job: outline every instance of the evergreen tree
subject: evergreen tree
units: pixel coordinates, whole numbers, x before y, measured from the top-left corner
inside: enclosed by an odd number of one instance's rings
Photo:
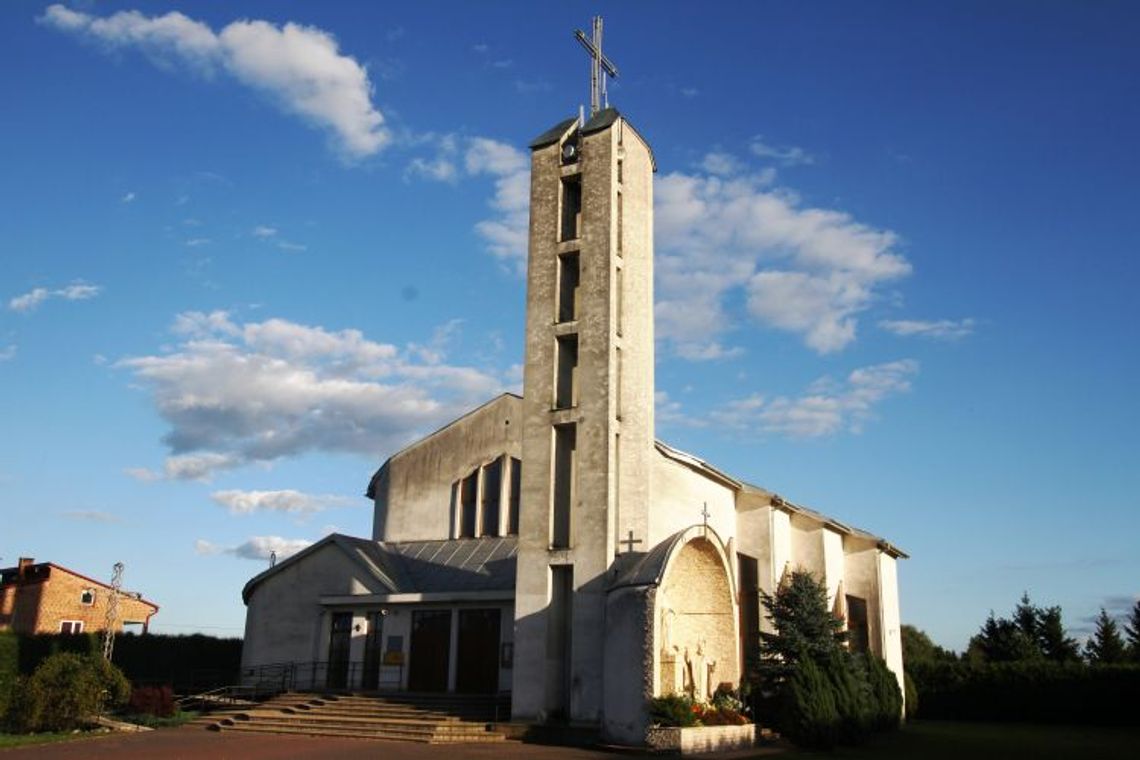
[[[979,659],[989,662],[1007,662],[1033,659],[1041,655],[1036,640],[1026,635],[1019,625],[1012,620],[995,617],[992,611],[978,634],[971,639],[968,652],[971,659]]]
[[[958,661],[955,654],[934,643],[925,632],[909,624],[902,624],[901,629],[901,639],[904,665],[909,666],[913,664],[917,664]]]
[[[1091,639],[1087,642],[1085,653],[1090,664],[1114,664],[1124,662],[1127,656],[1125,646],[1115,622],[1102,607],[1096,622],[1096,629]]]
[[[1047,659],[1058,662],[1077,661],[1080,657],[1079,643],[1075,640],[1067,636],[1062,623],[1061,607],[1056,606],[1045,609],[1038,609],[1037,638],[1041,653]]]
[[[786,583],[781,584],[773,596],[761,591],[762,604],[775,632],[761,632],[760,673],[767,680],[780,680],[794,669],[805,655],[821,663],[831,652],[839,649],[846,636],[843,630],[843,621],[833,616],[828,606],[826,588],[809,571],[797,570],[792,572]]]
[[[1127,637],[1130,658],[1132,661],[1140,663],[1140,598],[1134,604],[1131,610],[1128,621],[1125,626],[1125,630]]]
[[[1021,598],[1020,603],[1014,608],[1013,621],[1017,628],[1029,641],[1037,642],[1039,628],[1038,624],[1040,612],[1039,608],[1032,604],[1026,590]]]

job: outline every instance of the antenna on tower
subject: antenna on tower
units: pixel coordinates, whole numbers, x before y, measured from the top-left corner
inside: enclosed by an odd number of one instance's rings
[[[271,568],[274,567],[277,561],[277,554],[275,550],[270,552],[269,562]]]
[[[109,663],[112,658],[115,634],[115,629],[118,619],[118,602],[121,589],[124,566],[123,562],[116,562],[113,567],[113,571],[110,594],[108,599],[104,623],[103,650],[103,656]]]

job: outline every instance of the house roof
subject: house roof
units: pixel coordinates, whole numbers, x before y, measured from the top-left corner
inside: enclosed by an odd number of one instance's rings
[[[256,586],[269,577],[307,558],[326,546],[334,545],[358,564],[365,575],[376,580],[392,593],[431,593],[465,591],[506,591],[514,589],[517,547],[517,537],[492,537],[401,542],[383,542],[337,534],[331,534],[250,579],[241,593],[246,604]]]
[[[43,562],[30,565],[28,569],[33,571],[37,568],[49,568],[63,572],[109,591],[112,587],[108,584],[53,562]],[[0,568],[0,585],[10,585],[16,582],[19,569],[18,565],[13,567]],[[144,598],[141,593],[128,591],[120,589],[120,595],[145,604],[153,608],[156,612],[160,609],[159,605]],[[47,578],[33,579],[34,583]]]

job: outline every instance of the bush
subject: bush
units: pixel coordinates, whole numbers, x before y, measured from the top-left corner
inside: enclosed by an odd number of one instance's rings
[[[904,670],[904,676],[905,698],[905,716],[907,720],[912,720],[917,716],[919,707],[919,694],[914,680],[909,670]]]
[[[130,684],[117,668],[99,657],[64,652],[50,656],[42,662],[30,678],[24,680],[16,690],[9,711],[9,727],[19,732],[44,731],[65,731],[77,728],[89,717],[98,713],[105,708],[124,703],[130,694]]]
[[[175,710],[173,691],[169,685],[161,686],[136,686],[132,688],[128,706],[129,712],[136,715],[147,715],[165,718],[174,716]]]
[[[829,749],[835,746],[839,736],[840,715],[836,703],[835,692],[830,680],[821,668],[810,658],[804,658],[785,683],[781,696],[779,715],[779,729],[782,734],[798,745],[811,748]]]
[[[1030,662],[978,663],[967,662],[926,664],[909,668],[921,699],[920,718],[966,720],[1132,726],[1136,721],[1135,705],[1140,704],[1140,667],[1128,665],[1090,666],[1078,663],[1057,663],[1039,660]]]
[[[19,647],[17,634],[4,630],[0,635],[0,720],[6,715],[11,698],[20,674],[18,657]]]
[[[864,658],[868,684],[871,690],[873,711],[872,724],[875,731],[889,731],[897,729],[901,719],[903,707],[903,700],[895,674],[888,668],[883,660],[867,654]],[[904,682],[906,677],[904,672]]]
[[[674,694],[650,699],[650,719],[654,725],[666,727],[687,727],[697,725],[698,721],[697,715],[700,709],[687,695],[678,695]]]

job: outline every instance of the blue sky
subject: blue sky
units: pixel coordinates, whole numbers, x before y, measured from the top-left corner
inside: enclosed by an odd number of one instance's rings
[[[959,650],[991,611],[1008,612],[1022,592],[1063,608],[1068,627],[1082,636],[1101,604],[1118,613],[1140,594],[1138,436],[1137,224],[1140,116],[1140,10],[1128,2],[900,3],[374,3],[11,2],[0,5],[0,141],[4,144],[0,218],[0,564],[28,554],[102,577],[123,560],[127,583],[162,605],[153,630],[241,635],[240,586],[268,562],[333,530],[368,536],[372,510],[362,495],[374,467],[400,446],[521,380],[528,141],[588,99],[588,62],[570,34],[604,13],[607,52],[622,71],[609,96],[652,143],[657,157],[658,436],[741,477],[886,537],[913,555],[901,567],[902,618]]]

